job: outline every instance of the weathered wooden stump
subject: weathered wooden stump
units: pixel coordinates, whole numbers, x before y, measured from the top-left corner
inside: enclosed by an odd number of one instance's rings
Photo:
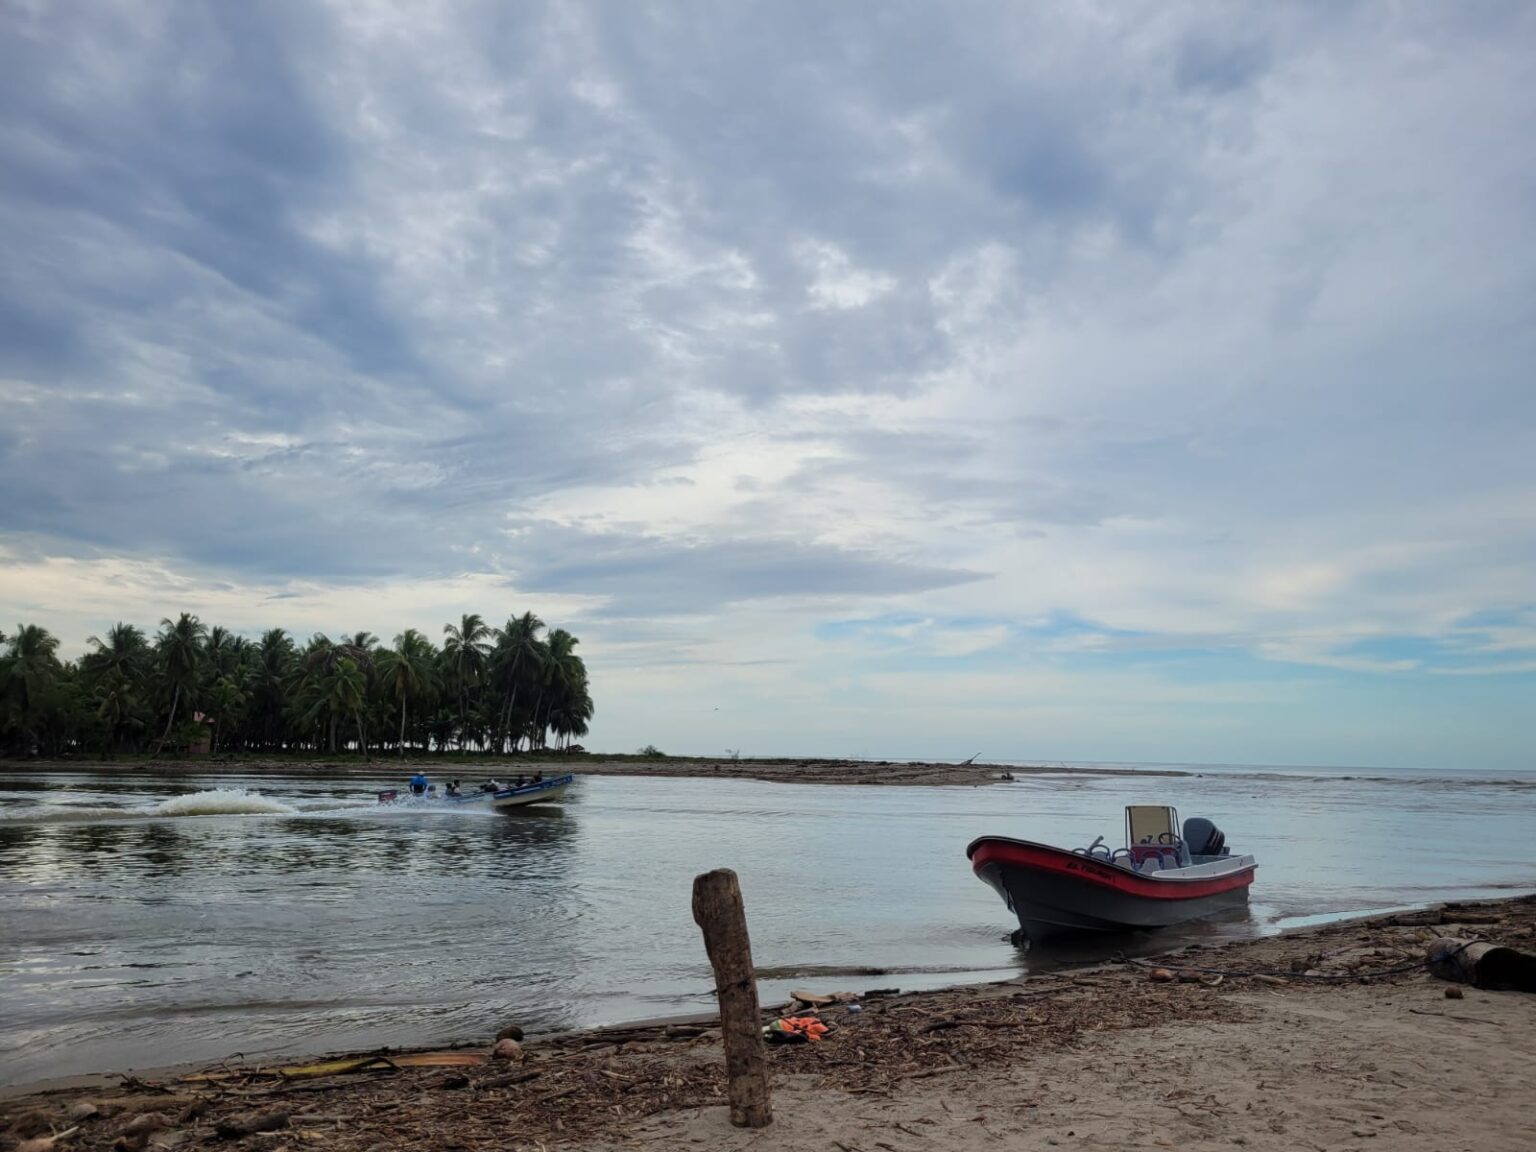
[[[715,978],[727,1070],[731,1124],[740,1127],[766,1127],[772,1120],[768,1075],[750,944],[737,875],[729,869],[720,869],[695,877],[692,901],[693,916],[702,933]]]

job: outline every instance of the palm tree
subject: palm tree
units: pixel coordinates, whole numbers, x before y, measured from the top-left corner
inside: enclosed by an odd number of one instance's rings
[[[336,732],[339,721],[350,717],[355,721],[362,751],[367,755],[366,732],[362,719],[366,693],[365,679],[357,664],[349,658],[343,657],[336,661],[334,668],[310,680],[307,707],[302,718],[310,725],[327,724],[331,733],[331,750],[336,751]]]
[[[222,626],[214,625],[208,630],[204,645],[204,666],[211,681],[226,675],[230,671],[236,637]]]
[[[227,751],[351,748],[353,739],[364,756],[371,755],[368,733],[396,731],[401,757],[422,750],[519,749],[526,735],[530,748],[543,747],[550,732],[562,746],[586,731],[593,706],[575,636],[559,628],[549,632],[536,613],[524,612],[492,630],[477,613],[444,627],[445,645],[440,653],[426,634],[407,628],[386,648],[367,630],[332,639],[318,632],[300,646],[282,628],[268,630],[255,641],[187,613],[162,619],[156,634],[122,621],[88,640],[85,655],[73,662],[60,661],[58,641],[41,625],[24,625],[0,636],[0,756],[94,750],[105,756],[149,747],[156,756],[190,732],[194,707],[206,714],[214,747]]]
[[[122,745],[127,731],[144,728],[144,721],[139,718],[140,703],[133,681],[122,671],[113,668],[98,680],[94,694],[97,705],[95,715],[105,728],[107,744],[114,751]]]
[[[594,711],[584,667],[577,658],[574,667],[568,667],[568,679],[551,704],[548,713],[549,723],[562,746],[568,746],[572,738],[585,736]]]
[[[174,725],[177,708],[184,693],[190,697],[196,686],[196,679],[202,656],[201,643],[207,633],[205,627],[196,616],[183,612],[175,622],[166,617],[161,620],[161,631],[157,640],[162,672],[173,690],[172,702],[166,728],[160,743],[161,749],[169,738]]]
[[[548,632],[544,646],[543,674],[539,701],[535,707],[533,722],[534,735],[542,747],[545,743],[544,733],[549,725],[549,708],[545,707],[541,716],[540,705],[552,705],[568,696],[579,679],[585,680],[584,662],[573,652],[579,642],[575,636],[563,629],[553,629]]]
[[[264,633],[254,653],[248,683],[256,714],[260,717],[263,743],[269,750],[280,742],[281,730],[286,701],[298,656],[293,642],[284,629],[274,628]]]
[[[518,737],[510,731],[516,701],[520,670],[524,671],[537,664],[543,652],[537,635],[546,626],[533,612],[525,612],[521,617],[509,617],[506,627],[496,630],[497,645],[492,658],[494,674],[506,693],[506,704],[502,715],[501,730],[512,736],[512,751],[516,750]]]
[[[143,631],[134,625],[118,622],[108,630],[105,641],[93,635],[87,642],[94,650],[83,659],[83,666],[92,673],[103,677],[117,674],[132,682],[138,682],[144,674],[149,655],[147,640]]]
[[[216,752],[220,730],[237,723],[243,714],[246,703],[246,697],[237,684],[226,677],[220,677],[212,687],[204,704],[204,714],[213,724],[210,742],[210,753]]]
[[[459,719],[461,734],[467,726],[468,715],[468,691],[470,686],[477,683],[484,669],[491,631],[479,614],[464,614],[458,627],[451,624],[444,624],[445,641],[441,655],[458,686],[460,701]]]
[[[408,629],[394,638],[394,647],[379,654],[377,662],[379,677],[387,692],[396,702],[400,711],[399,754],[403,758],[406,752],[406,732],[409,703],[412,698],[421,698],[434,684],[434,652],[430,641],[416,629]]]
[[[18,632],[9,638],[3,678],[0,683],[15,718],[15,723],[30,751],[41,739],[44,707],[47,699],[64,669],[57,658],[58,640],[43,627],[36,625],[18,625]]]

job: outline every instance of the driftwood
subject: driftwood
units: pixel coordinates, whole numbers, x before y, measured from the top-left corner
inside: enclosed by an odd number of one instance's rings
[[[1536,992],[1536,956],[1505,946],[1444,936],[1432,942],[1427,949],[1428,967],[1435,976],[1485,989]]]
[[[726,1062],[731,1123],[737,1127],[766,1127],[772,1120],[767,1068],[751,949],[737,876],[732,870],[721,869],[695,877],[692,902],[693,917],[701,929],[715,977]]]

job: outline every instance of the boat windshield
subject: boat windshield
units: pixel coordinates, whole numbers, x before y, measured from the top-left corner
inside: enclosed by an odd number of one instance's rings
[[[1176,809],[1171,806],[1132,805],[1126,807],[1127,845],[1150,844],[1172,844],[1178,842],[1179,827]]]

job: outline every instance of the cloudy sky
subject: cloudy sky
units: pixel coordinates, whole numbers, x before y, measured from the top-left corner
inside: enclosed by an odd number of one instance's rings
[[[1531,768],[1536,709],[1536,9],[1528,4],[422,3],[6,2],[0,21],[0,620],[45,622],[73,653],[107,624],[191,610],[234,629],[432,631],[460,612],[535,613],[580,635],[598,711],[589,747],[693,752]]]

